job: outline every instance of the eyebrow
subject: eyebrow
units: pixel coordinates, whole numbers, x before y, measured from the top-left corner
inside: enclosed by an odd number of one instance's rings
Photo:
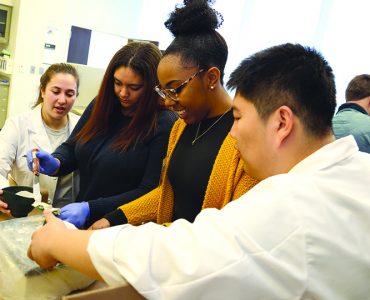
[[[131,86],[141,87],[145,85],[142,83],[130,83],[126,85]],[[122,81],[121,81],[115,77],[114,76],[114,81],[116,81],[122,83]]]
[[[63,90],[63,88],[58,86],[51,86],[50,89],[54,89]],[[76,89],[66,89],[67,93],[69,91],[76,91]]]
[[[168,87],[175,83],[182,83],[183,81],[179,79],[175,79],[173,80],[172,80],[166,83],[165,86],[160,86],[163,88],[170,88]]]

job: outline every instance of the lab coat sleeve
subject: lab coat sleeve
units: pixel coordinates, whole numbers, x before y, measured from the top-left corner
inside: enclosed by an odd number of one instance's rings
[[[19,135],[19,130],[14,118],[9,118],[5,123],[3,127],[0,132],[0,188],[4,187],[9,186],[9,181],[8,183],[7,177],[10,172],[16,158]]]
[[[182,219],[176,221],[168,228],[157,224],[151,223],[136,227],[129,225],[118,226],[94,232],[87,248],[95,268],[109,285],[119,285],[123,277],[147,299],[264,299],[278,295],[285,299],[299,298],[304,288],[303,284],[306,274],[305,265],[305,234],[294,214],[289,215],[289,209],[286,205],[269,203],[270,208],[266,209],[266,197],[271,198],[271,193],[264,195],[263,189],[255,188],[240,199],[234,201],[221,210],[211,208],[203,210],[192,224]],[[278,199],[274,199],[273,203],[278,203],[282,199],[289,203],[289,195],[282,195]],[[280,218],[283,211],[288,218]]]

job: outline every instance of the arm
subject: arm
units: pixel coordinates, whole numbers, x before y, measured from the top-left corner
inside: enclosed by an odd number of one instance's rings
[[[16,158],[18,146],[18,140],[20,137],[19,129],[14,118],[9,118],[5,123],[3,127],[0,132],[0,188],[6,187],[10,185],[9,184],[7,177],[14,165]],[[7,209],[9,205],[1,200],[1,198],[3,193],[1,189],[0,190],[0,212],[9,215],[11,214],[11,211]],[[26,159],[24,158],[24,159],[26,163]]]
[[[29,258],[35,261],[43,268],[50,268],[55,266],[58,262],[62,262],[67,265],[95,279],[102,280],[101,276],[97,272],[86,250],[87,248],[88,242],[93,231],[83,231],[72,229],[68,229],[62,221],[54,216],[50,211],[45,211],[46,224],[42,227],[33,233],[31,243],[28,250],[28,254]]]
[[[5,123],[3,127],[0,132],[0,188],[10,185],[8,183],[7,177],[13,167],[16,158],[18,147],[18,139],[21,138],[19,130],[14,118],[9,118]],[[25,166],[27,167],[26,163],[26,159],[24,157]]]
[[[193,224],[181,219],[176,221],[169,227],[151,223],[140,226],[123,225],[96,231],[67,230],[62,222],[47,213],[47,224],[33,235],[28,255],[43,267],[52,267],[59,261],[95,278],[102,278],[110,285],[117,285],[127,280],[137,290],[147,298],[190,299],[201,298],[213,294],[223,299],[229,297],[237,299],[248,294],[250,299],[275,298],[277,286],[281,296],[288,299],[299,298],[306,285],[305,231],[301,222],[300,215],[294,207],[294,199],[284,192],[287,188],[278,182],[274,185],[269,183],[258,190],[246,195],[241,199],[232,202],[222,209],[205,209],[197,217]]]
[[[146,194],[141,197],[122,206],[108,214],[104,216],[111,226],[127,223],[127,222],[134,225],[139,225],[146,222],[152,221],[156,221],[159,203],[161,192],[161,186],[160,186]]]
[[[170,131],[174,120],[164,115],[159,120],[158,131],[146,144],[149,149],[149,153],[146,162],[144,174],[139,185],[136,188],[121,194],[92,200],[87,199],[90,207],[90,220],[93,222],[113,211],[118,207],[133,200],[137,199],[149,192],[158,186],[160,176],[164,157],[165,157]]]

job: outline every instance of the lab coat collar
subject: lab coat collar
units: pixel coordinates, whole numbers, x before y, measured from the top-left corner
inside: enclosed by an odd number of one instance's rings
[[[40,104],[34,108],[31,112],[29,125],[28,129],[31,140],[32,148],[37,148],[42,149],[49,152],[51,151],[51,146],[50,141],[48,137],[42,120],[41,111],[42,104]]]
[[[344,160],[358,152],[359,150],[355,140],[352,135],[342,138],[337,140],[324,146],[300,162],[291,169],[288,173],[295,172],[302,172],[322,170],[331,166],[338,163],[338,161]]]
[[[31,112],[30,118],[31,117],[28,127],[29,135],[32,137],[36,137],[31,139],[34,147],[48,151],[52,151],[50,142],[42,119],[41,112],[42,104],[37,105]],[[71,133],[79,118],[78,116],[72,113],[68,113],[69,122],[68,123],[69,134]],[[47,145],[47,148],[44,147]]]
[[[39,105],[32,109],[31,112],[31,121],[28,128],[29,132],[38,133],[43,130],[41,129],[44,127],[41,114],[41,110],[42,104],[39,104]]]

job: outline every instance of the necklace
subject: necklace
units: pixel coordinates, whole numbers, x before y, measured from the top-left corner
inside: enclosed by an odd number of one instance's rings
[[[199,123],[197,129],[195,137],[193,141],[192,142],[192,146],[194,145],[197,140],[198,140],[214,127],[222,118],[226,113],[230,111],[230,108],[226,110],[220,117],[216,119],[216,121],[211,124],[205,131],[198,136],[200,128],[202,122]]]

